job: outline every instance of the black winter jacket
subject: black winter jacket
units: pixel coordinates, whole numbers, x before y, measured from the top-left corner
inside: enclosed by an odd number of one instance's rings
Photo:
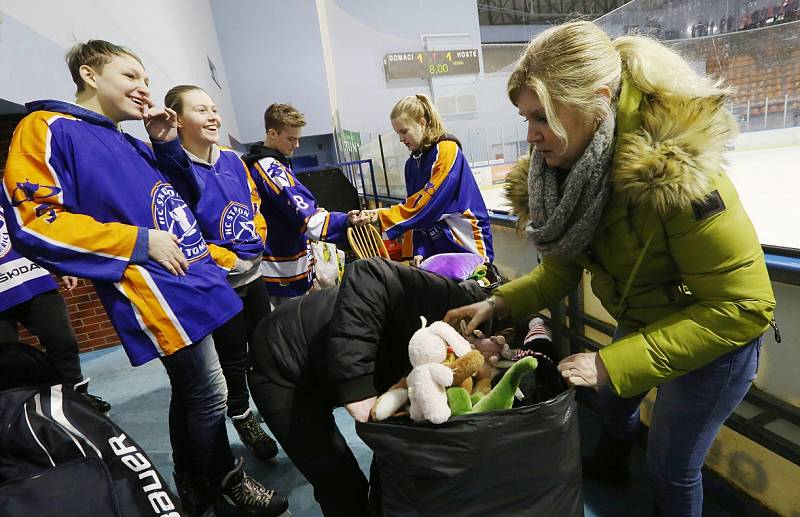
[[[291,168],[291,159],[282,154],[280,151],[267,147],[259,143],[251,145],[247,154],[243,155],[242,159],[250,170],[252,168],[254,163],[266,157],[272,157],[284,165]]]
[[[476,302],[487,296],[476,282],[468,281],[461,284],[438,275],[383,259],[356,260],[347,269],[342,284],[338,287],[312,293],[305,297],[285,303],[270,314],[259,327],[251,351],[254,368],[266,373],[267,353],[273,356],[283,378],[327,397],[332,405],[341,405],[382,393],[411,370],[408,358],[408,343],[411,336],[421,325],[420,316],[424,316],[429,323],[441,319],[449,309]]]

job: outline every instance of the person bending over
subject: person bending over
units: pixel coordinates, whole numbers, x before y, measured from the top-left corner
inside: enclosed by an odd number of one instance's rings
[[[483,299],[486,295],[475,281],[460,284],[435,274],[379,258],[354,261],[348,268],[341,285],[290,301],[274,310],[259,326],[251,348],[252,366],[249,376],[252,396],[261,414],[288,456],[314,488],[314,496],[326,516],[368,517],[368,483],[335,423],[332,409],[342,405],[357,421],[365,422],[377,397],[411,370],[408,355],[409,338],[420,326],[420,315],[432,322],[441,319],[449,308]]]

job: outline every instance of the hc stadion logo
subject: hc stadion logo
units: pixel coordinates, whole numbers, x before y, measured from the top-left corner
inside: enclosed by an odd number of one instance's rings
[[[178,244],[189,262],[195,261],[203,257],[208,253],[208,249],[192,212],[170,184],[157,181],[151,193],[153,201],[152,208],[153,218],[156,228],[175,234],[178,238]]]
[[[0,211],[0,258],[6,256],[11,250],[11,243],[3,213]]]
[[[250,208],[241,203],[235,202],[230,202],[223,211],[220,221],[220,235],[223,240],[228,240],[234,243],[245,243],[256,242],[260,240],[255,228]]]

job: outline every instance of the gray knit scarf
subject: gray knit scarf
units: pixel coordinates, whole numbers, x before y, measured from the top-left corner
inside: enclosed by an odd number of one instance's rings
[[[603,119],[583,154],[568,172],[549,167],[539,153],[533,153],[528,178],[530,221],[527,231],[543,256],[552,255],[567,257],[575,256],[584,251],[590,242],[608,200],[610,189],[609,181],[614,145],[615,116],[609,116]],[[559,176],[567,175],[560,188]]]

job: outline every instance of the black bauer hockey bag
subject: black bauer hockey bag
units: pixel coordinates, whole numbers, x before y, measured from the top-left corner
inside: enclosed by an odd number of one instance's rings
[[[550,400],[533,405],[507,410],[457,416],[442,424],[387,421],[356,424],[357,434],[375,452],[371,474],[373,511],[386,517],[458,517],[583,516],[580,441],[574,390],[570,389]]]
[[[0,517],[36,516],[41,517],[104,516],[137,517],[146,516],[179,517],[175,497],[143,450],[121,429],[110,420],[96,411],[85,397],[60,384],[49,386],[22,387],[0,391]]]

